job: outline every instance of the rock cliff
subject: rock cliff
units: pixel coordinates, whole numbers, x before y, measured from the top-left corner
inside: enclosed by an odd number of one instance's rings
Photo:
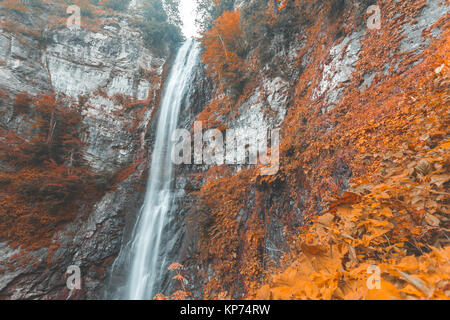
[[[142,189],[145,185],[145,179],[149,149],[148,137],[152,116],[159,97],[167,55],[157,55],[145,45],[141,32],[132,26],[134,0],[129,13],[102,12],[95,14],[95,21],[81,14],[81,28],[70,29],[66,27],[66,4],[45,4],[37,9],[27,2],[20,10],[5,8],[0,8],[0,92],[0,126],[4,132],[16,131],[23,139],[29,138],[31,114],[17,114],[14,103],[16,95],[25,92],[31,97],[43,94],[55,94],[64,106],[69,108],[75,103],[82,111],[80,129],[83,143],[82,156],[90,170],[111,183],[94,203],[84,204],[73,220],[57,230],[48,246],[32,250],[18,246],[12,247],[6,242],[1,242],[0,269],[0,297],[8,299],[36,299],[99,298],[103,297],[107,271],[119,251],[123,232],[127,219],[133,220],[138,211]],[[70,265],[80,266],[83,284],[81,290],[68,290],[66,286],[67,270]],[[2,162],[0,167],[7,169],[7,163]]]

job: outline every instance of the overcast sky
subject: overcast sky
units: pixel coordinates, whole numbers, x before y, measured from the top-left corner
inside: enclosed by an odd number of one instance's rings
[[[180,11],[181,17],[183,21],[184,26],[183,27],[183,33],[184,33],[186,37],[191,37],[197,35],[196,33],[195,20],[195,12],[196,4],[195,0],[180,0],[181,4]]]

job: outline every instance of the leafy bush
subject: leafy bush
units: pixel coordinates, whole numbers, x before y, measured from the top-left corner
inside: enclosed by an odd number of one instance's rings
[[[173,48],[184,39],[180,30],[180,26],[181,22],[179,18],[178,3],[171,0],[165,0],[164,3],[160,0],[149,0],[145,5],[143,12],[143,19],[136,20],[133,24],[134,26],[142,31],[145,44],[158,54],[163,54],[166,50],[166,45]]]

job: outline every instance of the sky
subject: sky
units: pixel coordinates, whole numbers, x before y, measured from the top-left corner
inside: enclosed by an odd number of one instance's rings
[[[192,37],[197,35],[195,23],[195,12],[196,4],[195,0],[180,0],[180,12],[181,18],[183,22],[183,30],[182,30],[184,34],[187,38]]]

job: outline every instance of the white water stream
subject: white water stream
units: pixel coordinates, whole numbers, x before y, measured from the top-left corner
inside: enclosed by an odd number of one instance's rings
[[[165,250],[165,243],[161,242],[162,234],[167,223],[173,198],[172,185],[174,169],[171,159],[171,152],[173,145],[171,141],[172,135],[177,125],[181,106],[192,81],[199,54],[198,45],[192,40],[187,40],[179,50],[166,83],[161,102],[157,124],[151,165],[144,204],[139,217],[134,228],[132,243],[130,248],[131,264],[126,286],[125,298],[134,300],[145,299],[152,299],[156,293],[156,286],[161,275],[161,266],[160,256]]]

